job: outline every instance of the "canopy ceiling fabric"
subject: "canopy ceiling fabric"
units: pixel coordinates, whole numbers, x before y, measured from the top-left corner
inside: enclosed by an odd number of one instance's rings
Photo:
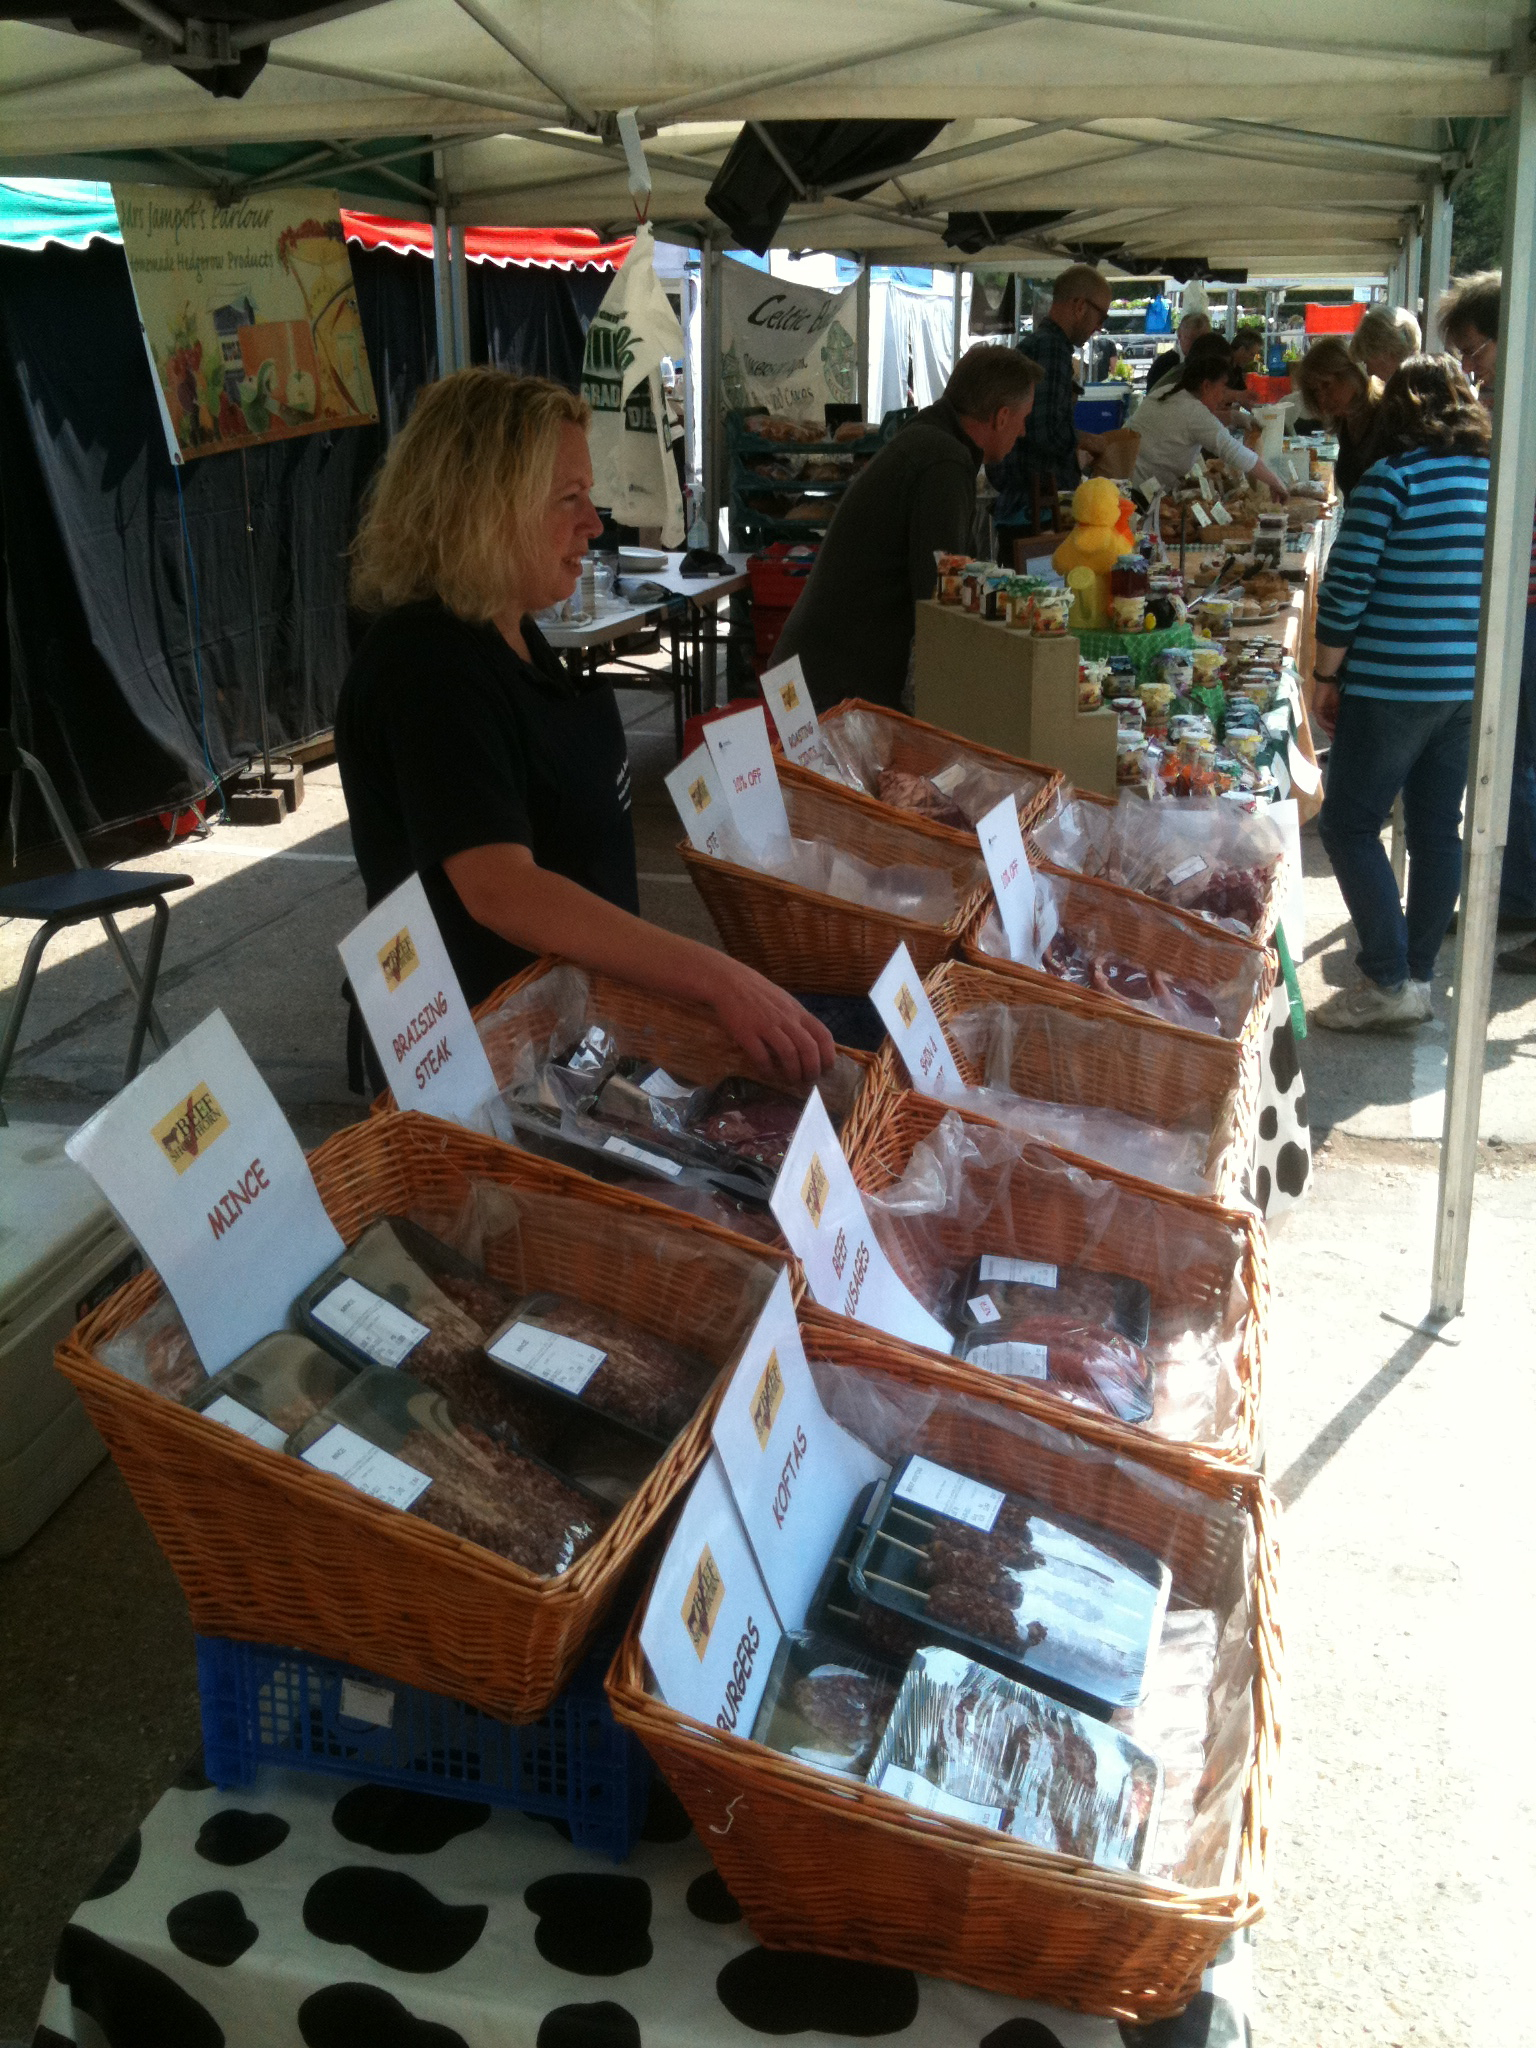
[[[912,166],[860,197],[813,190],[791,206],[774,240],[780,246],[864,250],[883,263],[942,261],[949,213],[1063,213],[1064,222],[995,246],[998,259],[1049,272],[1066,247],[1086,242],[1159,256],[1196,250],[1211,268],[1294,274],[1380,274],[1393,261],[1430,178],[1455,174],[1480,123],[1508,113],[1529,16],[1523,0],[1294,0],[1267,10],[1241,0],[857,0],[835,9],[815,0],[424,0],[385,0],[293,31],[268,20],[268,63],[240,100],[218,100],[172,66],[34,22],[0,20],[0,174],[109,177],[123,152],[157,152],[166,182],[224,181],[218,151],[255,143],[309,146],[322,160],[303,175],[348,192],[356,155],[378,161],[378,137],[425,136],[439,148],[451,217],[468,224],[585,225],[614,236],[634,219],[615,111],[637,105],[654,182],[649,215],[662,232],[693,239],[710,224],[703,196],[746,120],[933,120],[947,124]],[[435,198],[415,157],[393,177],[418,214]]]

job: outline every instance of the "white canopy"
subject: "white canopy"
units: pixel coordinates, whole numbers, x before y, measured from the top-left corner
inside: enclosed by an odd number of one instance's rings
[[[33,21],[0,23],[0,173],[111,176],[129,152],[132,176],[219,183],[218,153],[226,144],[315,144],[304,180],[341,186],[383,138],[441,145],[440,188],[394,169],[401,195],[422,209],[445,196],[452,221],[621,225],[634,219],[614,115],[636,106],[655,183],[650,215],[664,234],[725,236],[703,206],[709,182],[744,120],[848,117],[946,120],[948,124],[913,165],[859,198],[811,192],[789,209],[779,244],[864,250],[885,261],[955,260],[942,238],[949,212],[1064,211],[1066,219],[983,250],[980,258],[1048,273],[1075,243],[1281,274],[1385,274],[1404,245],[1431,181],[1455,174],[1482,120],[1511,109],[1526,11],[1513,0],[1293,0],[1269,10],[1251,0],[843,0],[387,0],[234,29],[227,55],[266,44],[267,64],[241,98],[217,98],[165,59],[206,58],[217,38],[147,0],[123,0],[122,47]]]

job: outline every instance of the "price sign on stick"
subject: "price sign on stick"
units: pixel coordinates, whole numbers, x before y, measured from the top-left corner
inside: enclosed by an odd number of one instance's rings
[[[901,1056],[915,1090],[938,1100],[953,1100],[967,1089],[956,1068],[952,1051],[904,942],[897,949],[870,991],[870,998]]]
[[[862,1486],[886,1473],[883,1461],[826,1415],[811,1375],[796,1322],[788,1275],[781,1274],[722,1398],[712,1434],[739,1511],[781,1622],[788,1630],[800,1628],[832,1547]]]
[[[703,734],[720,781],[729,813],[739,833],[753,852],[760,855],[775,841],[787,843],[791,834],[762,708],[757,707],[710,723]]]
[[[903,1284],[873,1233],[859,1193],[819,1095],[813,1090],[792,1140],[769,1203],[792,1250],[804,1266],[813,1296],[822,1306],[867,1325],[949,1354],[955,1341]]]
[[[90,1174],[165,1281],[207,1373],[219,1371],[263,1336],[284,1326],[293,1299],[340,1256],[345,1246],[325,1212],[304,1156],[280,1108],[221,1012],[217,1011],[140,1075],[66,1141],[69,1156]]]
[[[696,850],[721,858],[732,858],[729,814],[720,780],[707,747],[700,745],[664,777],[689,840]]]
[[[497,1093],[497,1083],[418,875],[413,874],[370,912],[338,946],[351,986],[398,1107],[419,1110],[480,1129],[483,1106]]]
[[[801,762],[819,746],[819,725],[799,657],[794,655],[787,661],[765,671],[760,680],[785,755],[793,762]]]
[[[1051,934],[1037,934],[1036,885],[1023,844],[1015,800],[1010,794],[980,819],[976,829],[994,891],[1011,959],[1038,965],[1040,950]]]

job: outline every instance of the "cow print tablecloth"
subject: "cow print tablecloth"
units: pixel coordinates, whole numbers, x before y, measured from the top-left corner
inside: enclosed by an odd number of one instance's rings
[[[1312,1163],[1306,1089],[1283,977],[1274,990],[1262,1034],[1262,1078],[1252,1178],[1254,1204],[1268,1221],[1274,1221],[1301,1198],[1310,1181]]]
[[[1248,1946],[1233,1943],[1181,2019],[1138,2028],[1013,2002],[900,1970],[767,1951],[756,1944],[677,1805],[658,1781],[644,1838],[623,1867],[569,1846],[550,1825],[472,1803],[267,1770],[248,1793],[223,1794],[195,1776],[167,1793],[103,1874],[64,1932],[32,2048],[453,2048],[746,2048],[767,2036],[798,2035],[809,2044],[892,2037],[921,2048],[1248,2048]]]

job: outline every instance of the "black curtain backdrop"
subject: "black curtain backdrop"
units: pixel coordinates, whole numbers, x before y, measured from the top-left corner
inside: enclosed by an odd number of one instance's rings
[[[245,559],[242,459],[230,453],[184,464],[180,477],[195,585],[188,575],[176,474],[168,455],[122,249],[98,243],[85,250],[0,251],[0,582],[7,622],[0,717],[47,766],[80,830],[151,814],[197,794],[260,750],[252,589]],[[256,589],[270,733],[275,748],[304,741],[329,727],[352,645],[346,598],[346,553],[368,476],[436,365],[432,267],[424,257],[350,248],[381,425],[301,438],[246,454],[256,550]],[[585,328],[612,275],[473,265],[469,274],[475,358],[579,384]],[[26,849],[54,836],[30,789],[20,811],[17,846]]]

